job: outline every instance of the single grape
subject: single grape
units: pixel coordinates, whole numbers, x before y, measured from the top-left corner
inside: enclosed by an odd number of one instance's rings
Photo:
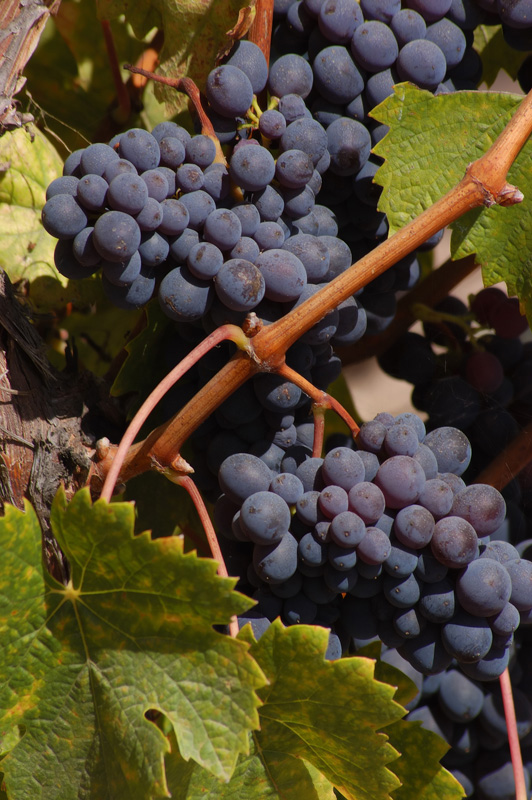
[[[451,620],[454,616],[457,605],[453,582],[445,578],[429,583],[423,583],[418,607],[421,614],[429,621],[440,624]],[[418,569],[415,574],[420,578],[420,573]]]
[[[473,527],[465,520],[456,516],[449,516],[440,520],[435,524],[432,538],[430,543],[433,555],[444,565],[454,569],[458,569],[466,566],[478,557],[478,538]]]
[[[255,456],[243,453],[237,453],[226,458],[221,465],[218,473],[218,477],[221,489],[233,502],[239,505],[243,503],[247,497],[258,491],[267,491],[271,481],[271,471],[260,459]]]
[[[489,653],[493,639],[491,630],[486,620],[469,614],[464,611],[458,611],[450,621],[443,624],[442,629],[442,640],[445,648],[451,656],[455,657],[459,663],[473,663],[483,658]]]
[[[296,54],[288,54],[280,57],[270,65],[268,80],[268,85],[270,93],[277,97],[282,97],[287,94],[296,94],[304,98],[308,96],[312,88],[313,82],[313,74],[312,69],[306,60]]]
[[[236,66],[226,64],[217,67],[211,71],[207,77],[205,92],[208,100],[214,111],[224,117],[232,118],[245,115],[253,100],[253,87],[247,75]]]
[[[88,223],[87,215],[75,198],[70,194],[57,194],[47,200],[42,210],[42,222],[43,226],[47,232],[56,238],[61,240],[72,239],[84,229]]]
[[[260,578],[268,583],[281,583],[287,580],[296,572],[297,566],[297,549],[298,545],[297,541],[290,533],[286,533],[278,543],[266,546],[258,545],[254,545],[253,556],[253,564],[256,571]]]
[[[259,270],[264,282],[266,298],[274,301],[283,302],[293,301],[300,297],[307,281],[305,268],[299,259],[289,251],[277,248],[265,251],[259,255],[254,264]]]
[[[263,491],[250,495],[243,503],[240,514],[241,524],[251,540],[256,544],[263,545],[271,544],[280,540],[288,531],[290,524],[290,509],[284,500],[273,492]]]
[[[135,215],[142,211],[149,197],[148,188],[142,177],[132,173],[122,172],[113,178],[109,186],[107,194],[109,205],[117,211],[123,212],[131,215]]]
[[[313,63],[315,87],[320,94],[327,102],[337,104],[341,106],[351,102],[360,95],[364,88],[364,80],[354,61],[346,47],[339,45],[330,45],[319,52]]]
[[[210,281],[201,280],[193,275],[186,267],[182,266],[170,270],[162,279],[159,289],[159,302],[164,313],[172,319],[183,322],[189,322],[201,319],[207,312],[212,302],[213,296],[212,285]]]
[[[229,168],[229,172],[232,179],[245,190],[255,192],[263,189],[270,183],[274,176],[275,172],[275,161],[269,151],[264,147],[243,147],[233,153]]]
[[[119,153],[121,157],[130,161],[136,168],[141,173],[147,170],[155,169],[159,165],[160,159],[160,153],[159,144],[153,135],[142,129],[138,128],[134,128],[127,131],[120,136]]]
[[[391,28],[384,23],[377,20],[370,20],[358,26],[354,32],[351,42],[351,51],[357,63],[370,72],[379,72],[393,66],[398,56],[399,50],[397,42]]]
[[[79,164],[82,175],[93,174],[103,176],[106,169],[111,164],[118,161],[119,157],[115,149],[106,144],[100,143],[96,143],[90,145],[80,152],[80,162]],[[66,171],[65,174],[70,174]]]
[[[192,246],[187,258],[187,265],[192,274],[203,280],[208,280],[217,274],[223,263],[223,255],[220,249],[214,245],[207,242],[202,242]]]
[[[220,300],[230,309],[236,311],[250,311],[261,301],[265,293],[265,280],[259,269],[253,264],[243,259],[230,259],[224,263],[216,275],[215,286],[216,292]]]
[[[409,42],[400,50],[396,65],[397,70],[401,80],[408,80],[425,89],[434,90],[444,78],[447,67],[444,53],[437,45],[426,39],[417,39]]]
[[[130,258],[138,248],[141,242],[141,232],[137,223],[130,215],[120,211],[112,210],[105,213],[97,219],[94,226],[93,239],[95,247],[103,258],[110,261],[124,261]]]
[[[455,669],[450,669],[442,677],[438,694],[438,700],[441,707],[448,718],[458,723],[466,723],[478,717],[484,704],[484,693],[481,688],[474,683],[462,673]]]
[[[262,50],[253,42],[247,40],[239,39],[235,44],[230,53],[226,63],[232,66],[237,67],[247,76],[252,86],[253,92],[256,94],[260,93],[266,86],[268,75],[268,66]]]

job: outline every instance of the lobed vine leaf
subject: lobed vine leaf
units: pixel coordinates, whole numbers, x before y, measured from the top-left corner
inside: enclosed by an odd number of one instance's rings
[[[447,743],[438,735],[422,727],[419,721],[412,722],[401,720],[389,726],[386,730],[392,744],[400,751],[402,756],[394,766],[397,775],[402,782],[402,786],[394,792],[394,800],[454,800],[461,800],[465,795],[462,787],[450,772],[440,765],[440,760],[449,749]]]
[[[350,658],[329,662],[324,658],[329,632],[322,628],[303,625],[286,628],[277,619],[256,643],[250,626],[245,626],[238,637],[251,643],[251,651],[269,680],[269,685],[259,692],[264,704],[259,711],[260,730],[251,735],[253,742],[250,755],[241,756],[229,783],[224,784],[198,766],[183,760],[174,744],[166,758],[169,787],[176,800],[199,800],[206,797],[215,800],[324,800],[335,800],[335,789],[340,789],[347,800],[375,800],[387,798],[400,784],[387,765],[398,755],[380,729],[394,724],[406,712],[393,699],[394,688],[377,681],[373,678],[374,661],[367,658]]]
[[[397,753],[381,730],[404,715],[404,709],[393,700],[394,688],[374,680],[374,661],[364,658],[346,658],[331,662],[324,658],[328,640],[328,631],[320,627],[303,625],[286,628],[277,620],[250,649],[269,680],[269,685],[259,692],[263,705],[260,711],[260,730],[253,736],[264,767],[281,796],[297,799],[296,786],[301,777],[295,775],[297,759],[304,759],[322,774],[327,781],[342,792],[348,800],[385,800],[399,784],[388,766],[397,757]],[[252,639],[246,625],[241,635]]]
[[[90,278],[82,281],[69,281],[58,272],[54,264],[54,249],[57,241],[44,230],[41,221],[41,213],[46,197],[46,189],[49,183],[62,173],[63,162],[50,141],[35,127],[5,133],[0,139],[0,268],[5,270],[12,282],[28,281],[28,296],[34,307],[43,312],[56,311],[70,301],[79,306],[94,299],[94,280]]]
[[[40,216],[45,200],[46,186],[62,172],[62,162],[56,150],[42,133],[36,127],[28,131],[21,128],[5,134],[0,140],[0,267],[6,271],[13,283],[23,279],[34,281],[41,279],[51,293],[48,307],[53,309],[64,292],[68,281],[57,272],[53,262],[55,241],[42,227]]]
[[[483,69],[482,78],[489,88],[493,85],[501,69],[505,71],[512,80],[516,80],[519,68],[526,57],[526,52],[515,50],[506,43],[501,25],[480,25],[475,28],[474,35],[474,47],[481,57]]]
[[[266,770],[263,759],[252,743],[250,756],[241,756],[231,779],[228,783],[223,783],[192,762],[184,762],[170,737],[172,744],[172,751],[165,759],[169,787],[173,800],[247,800],[299,800],[303,797],[307,800],[335,800],[333,787],[321,773],[306,760],[287,755],[283,760],[283,771],[276,774]]]
[[[461,92],[434,97],[430,92],[419,90],[410,84],[398,84],[393,95],[371,113],[376,119],[390,126],[390,131],[375,149],[375,153],[385,159],[376,176],[376,181],[384,187],[378,207],[388,215],[391,233],[409,222],[446,193],[463,177],[468,164],[486,152],[508,122],[523,98],[504,93]],[[508,181],[518,187],[525,196],[524,202],[510,208],[494,207],[474,209],[452,224],[451,256],[457,259],[473,253],[482,267],[482,274],[485,285],[506,281],[509,295],[517,295],[530,321],[532,317],[532,277],[529,254],[532,249],[532,176],[529,169],[532,145],[530,140],[522,149],[508,173]]]
[[[133,4],[123,0],[100,0],[98,7],[100,18],[114,19],[123,14],[141,39],[154,25],[165,31],[164,45],[160,55],[159,73],[175,80],[186,76],[193,79],[202,90],[207,76],[213,66],[218,53],[228,42],[227,32],[237,23],[241,9],[254,6],[255,0],[178,0],[156,0],[152,2],[141,0]],[[159,84],[156,88],[156,98],[165,101],[168,114],[172,115],[186,109],[188,101],[186,95]]]
[[[91,502],[88,490],[79,491],[69,504],[62,489],[53,503],[51,522],[53,531],[71,566],[71,580],[66,587],[56,582],[42,567],[41,534],[36,516],[28,504],[25,513],[8,506],[0,528],[4,556],[0,580],[0,628],[1,634],[0,673],[4,678],[0,694],[0,727],[12,747],[1,763],[9,798],[42,798],[48,800],[111,800],[119,796],[142,800],[169,796],[163,760],[169,749],[167,738],[145,715],[151,708],[163,713],[173,725],[181,753],[221,779],[230,779],[239,755],[249,752],[249,731],[258,727],[258,689],[266,680],[244,643],[214,632],[213,624],[226,624],[231,616],[249,607],[250,599],[233,592],[234,580],[217,577],[215,562],[184,553],[180,537],[151,540],[149,533],[133,537],[134,507],[128,503]]]

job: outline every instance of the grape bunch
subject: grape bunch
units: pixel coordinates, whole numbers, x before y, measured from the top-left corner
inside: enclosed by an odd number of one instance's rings
[[[532,418],[532,344],[521,340],[521,334],[528,328],[526,319],[520,312],[517,298],[510,298],[499,288],[491,287],[482,290],[470,298],[469,307],[456,297],[447,297],[435,306],[436,319],[423,323],[424,335],[409,332],[399,337],[379,359],[379,364],[389,375],[413,383],[412,401],[416,408],[428,414],[427,427],[446,425],[461,427],[471,441],[474,455],[467,476],[471,480],[518,435]],[[526,469],[503,490],[508,507],[507,525],[512,529],[511,541],[515,544],[532,536],[529,509],[530,470]]]
[[[480,683],[469,678],[453,666],[443,673],[426,678],[407,670],[393,658],[394,665],[406,672],[414,681],[420,692],[409,707],[408,721],[420,721],[423,727],[441,736],[451,746],[441,763],[452,772],[464,788],[466,797],[481,800],[512,800],[515,796],[515,784],[508,742],[508,736],[499,682]],[[531,765],[532,698],[529,675],[530,647],[528,628],[518,644],[510,669],[517,720],[517,728],[523,754],[525,781],[528,793],[531,785]],[[389,660],[384,653],[384,660]]]
[[[248,558],[244,581],[255,587],[256,613],[270,620],[280,615],[285,624],[322,623],[358,647],[377,636],[421,672],[428,675],[442,672],[455,660],[466,675],[478,680],[490,680],[501,674],[508,664],[511,641],[521,620],[528,622],[532,601],[532,563],[522,558],[511,544],[489,540],[505,522],[505,501],[498,491],[484,484],[466,486],[460,476],[471,461],[471,444],[460,430],[444,426],[426,434],[424,424],[415,414],[381,414],[361,427],[356,448],[333,446],[322,460],[301,452],[295,460],[289,449],[277,472],[264,460],[245,453],[233,454],[222,463],[219,473],[220,495],[215,506],[216,525],[243,559]]]

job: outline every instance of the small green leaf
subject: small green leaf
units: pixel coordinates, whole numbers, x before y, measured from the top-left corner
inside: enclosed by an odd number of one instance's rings
[[[53,254],[56,241],[44,230],[40,219],[47,185],[61,173],[62,161],[52,145],[38,129],[32,129],[30,133],[23,129],[5,133],[0,140],[0,267],[6,271],[13,283],[21,279],[32,281],[41,276],[65,286],[68,281],[59,275],[53,263]]]
[[[256,643],[249,625],[242,629],[238,637],[252,644],[251,651],[269,679],[269,685],[260,691],[264,704],[259,711],[261,729],[253,735],[254,749],[249,755],[241,757],[230,782],[224,785],[200,768],[190,769],[173,747],[166,759],[169,787],[176,800],[199,800],[205,798],[223,800],[335,800],[334,788],[340,789],[346,800],[374,800],[390,798],[390,792],[398,789],[398,781],[387,766],[398,754],[388,742],[388,732],[405,712],[392,698],[395,689],[373,679],[374,661],[366,658],[346,658],[330,663],[324,658],[329,632],[322,628],[302,625],[285,628],[276,620]]]
[[[231,779],[228,783],[223,783],[192,762],[185,762],[174,748],[175,741],[171,736],[172,752],[166,756],[165,763],[169,789],[174,800],[302,800],[335,800],[332,787],[322,774],[304,759],[284,756],[279,771],[265,770],[263,760],[252,744],[250,756],[241,756]]]
[[[519,68],[526,57],[528,53],[511,48],[505,41],[501,25],[479,25],[474,32],[474,48],[481,57],[483,67],[482,80],[487,84],[488,88],[492,86],[501,70],[505,71],[512,80],[516,80]]]
[[[133,537],[133,505],[126,503],[91,502],[88,490],[82,490],[68,504],[63,491],[58,494],[52,510],[52,529],[71,566],[71,581],[65,588],[43,571],[39,524],[29,505],[24,514],[8,506],[0,525],[0,539],[4,556],[0,578],[0,674],[6,678],[0,692],[0,726],[4,732],[24,726],[26,731],[2,762],[7,792],[14,797],[41,797],[50,800],[113,800],[119,796],[134,800],[168,796],[163,759],[169,747],[166,737],[144,715],[151,709],[160,710],[172,722],[183,758],[192,758],[220,779],[229,779],[240,755],[249,751],[249,732],[258,726],[256,688],[264,684],[264,677],[243,643],[214,632],[213,624],[226,624],[231,615],[249,608],[250,599],[233,592],[234,580],[217,577],[215,562],[184,553],[178,536],[153,541],[147,533]]]
[[[228,40],[226,33],[236,24],[240,9],[254,5],[254,0],[161,0],[138,0],[134,4],[123,0],[99,0],[99,13],[101,18],[114,19],[124,14],[139,38],[145,36],[154,25],[165,31],[164,46],[161,52],[159,73],[174,80],[187,76],[193,79],[202,91],[208,74],[212,70],[217,53]],[[157,84],[155,93],[157,98],[165,101],[168,114],[172,115],[186,109],[188,101],[186,95],[161,84]]]
[[[264,704],[260,711],[261,729],[254,736],[258,752],[268,775],[272,776],[281,797],[298,798],[294,788],[284,795],[292,785],[297,759],[305,759],[331,784],[342,791],[347,800],[385,800],[399,784],[387,765],[397,757],[397,753],[381,730],[404,715],[404,709],[393,701],[394,688],[374,680],[374,661],[364,658],[346,658],[331,662],[324,659],[329,632],[322,628],[303,625],[284,628],[277,620],[250,649],[269,680],[269,685],[259,692]],[[250,632],[243,632],[243,637],[249,640]],[[316,794],[316,799],[330,795]]]
[[[169,318],[163,314],[159,302],[150,302],[145,310],[145,324],[139,334],[132,339],[125,347],[127,356],[111,388],[111,394],[115,396],[132,393],[136,395],[129,408],[129,414],[133,415],[156,385],[165,375],[169,369],[165,369],[166,359],[160,357],[166,337],[177,336],[175,329],[171,324]]]
[[[77,0],[62,0],[55,15],[50,18],[36,50],[25,69],[31,100],[30,110],[45,122],[47,130],[69,151],[86,146],[92,141],[109,140],[120,128],[120,122],[113,121],[113,115],[116,110],[116,90],[100,21],[97,15],[97,3]],[[123,17],[112,22],[111,30],[119,64],[135,63],[146,46],[133,36]],[[123,81],[127,81],[132,75],[121,67],[120,72]],[[138,124],[138,117],[132,116],[127,123],[132,127]]]
[[[520,96],[502,93],[462,92],[434,97],[428,92],[419,90],[409,84],[398,84],[393,96],[384,101],[371,115],[390,126],[390,131],[374,150],[386,160],[377,173],[376,181],[384,187],[378,207],[388,215],[391,234],[416,217],[458,183],[464,175],[467,165],[485,153],[506,125],[522,100]],[[517,295],[532,321],[532,277],[529,254],[532,249],[532,176],[529,166],[532,155],[532,143],[529,139],[517,157],[508,174],[508,182],[515,185],[524,193],[525,201],[508,209],[498,206],[474,209],[452,224],[451,254],[454,259],[475,253],[480,264],[485,285],[506,281],[509,295]]]
[[[401,758],[393,764],[395,771],[403,785],[394,792],[394,800],[459,800],[464,797],[463,789],[456,779],[438,762],[450,748],[440,736],[422,727],[420,721],[411,722],[400,720],[387,728],[386,731],[390,737],[390,741],[401,753]]]

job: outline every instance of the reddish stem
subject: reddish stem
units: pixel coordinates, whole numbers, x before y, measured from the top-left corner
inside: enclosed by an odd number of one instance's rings
[[[315,387],[303,377],[285,364],[283,364],[275,369],[276,374],[280,375],[293,383],[300,388],[314,401],[315,405],[324,409],[330,409],[336,412],[344,421],[352,433],[355,438],[358,434],[360,429],[356,422],[342,405],[333,397],[327,393]]]
[[[166,77],[133,65],[125,64],[123,69],[126,69],[134,74],[138,74],[150,79],[168,86],[186,94],[193,104],[201,123],[202,133],[218,141],[214,128],[202,105],[200,92],[194,81],[188,77],[176,79]]]
[[[312,457],[317,458],[321,457],[323,446],[325,426],[325,413],[323,407],[315,403],[314,402],[312,409],[314,420],[314,432]]]
[[[101,492],[101,497],[109,502],[125,458],[139,431],[151,412],[162,398],[169,390],[204,354],[223,341],[232,339],[242,350],[248,346],[249,340],[244,335],[241,329],[233,325],[226,325],[218,328],[193,349],[180,363],[173,368],[148,396],[131,421],[114,455]],[[183,460],[177,457],[173,466],[179,471],[193,471]]]
[[[370,336],[365,336],[358,342],[347,347],[335,348],[344,366],[361,361],[373,356],[377,357],[383,353],[403,334],[407,331],[416,320],[412,309],[415,304],[422,303],[433,308],[444,298],[448,296],[454,287],[475,270],[479,267],[475,262],[475,256],[471,255],[459,260],[449,260],[433,271],[415,287],[407,293],[399,300],[394,318],[390,325],[381,333]]]
[[[269,63],[272,26],[274,0],[257,0],[255,7],[255,18],[248,32],[248,40],[259,46],[265,57],[267,63]]]
[[[527,800],[527,794],[525,782],[522,757],[518,733],[515,709],[510,677],[508,667],[502,674],[499,679],[506,722],[508,734],[508,737],[516,791],[515,800]]]
[[[113,79],[117,95],[118,103],[121,114],[122,121],[126,121],[129,117],[131,112],[131,106],[130,97],[127,88],[122,79],[118,58],[110,25],[109,20],[101,20],[101,24]]]
[[[189,476],[181,476],[172,481],[186,489],[195,506],[205,532],[213,558],[218,564],[218,573],[221,577],[228,578],[228,573],[213,525],[206,508],[203,499],[194,482]],[[234,639],[238,634],[239,630],[236,616],[232,616],[229,625],[229,630],[230,634]]]

